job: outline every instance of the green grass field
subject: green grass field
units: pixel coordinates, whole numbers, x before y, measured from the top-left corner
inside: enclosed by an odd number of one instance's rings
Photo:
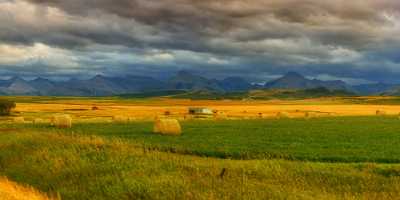
[[[256,120],[212,121],[191,121],[182,123],[184,134],[179,137],[168,137],[152,134],[152,123],[139,123],[117,124],[110,123],[106,124],[77,124],[70,130],[58,130],[45,126],[25,125],[26,129],[45,131],[54,131],[84,135],[96,135],[114,138],[124,138],[135,142],[147,148],[179,153],[222,158],[245,159],[258,159],[279,158],[293,160],[330,162],[367,162],[390,163],[400,163],[400,119],[393,117],[342,117],[338,118],[321,118],[309,120],[302,119]]]
[[[336,118],[263,120],[221,121],[189,121],[183,123],[184,134],[178,138],[151,134],[152,123],[104,124],[75,124],[72,129],[62,130],[43,125],[33,125],[0,124],[0,174],[20,183],[28,184],[48,193],[61,196],[63,200],[106,199],[270,199],[397,199],[400,192],[400,129],[400,119],[393,117],[342,117]]]

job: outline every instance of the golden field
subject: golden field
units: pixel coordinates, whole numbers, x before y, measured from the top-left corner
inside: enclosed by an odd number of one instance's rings
[[[37,97],[30,102],[28,100],[17,103],[16,111],[20,116],[24,116],[28,121],[32,121],[36,118],[41,118],[48,119],[53,115],[57,113],[64,113],[72,115],[75,121],[102,122],[112,121],[113,117],[118,116],[122,116],[132,121],[139,120],[151,121],[156,117],[168,112],[175,118],[183,120],[188,111],[188,107],[207,107],[223,113],[230,119],[270,118],[275,117],[280,112],[288,113],[290,117],[304,117],[307,113],[311,113],[315,116],[319,117],[330,116],[366,116],[375,115],[378,110],[383,111],[388,115],[398,115],[400,112],[400,105],[359,104],[355,104],[350,101],[337,98],[328,98],[301,100],[280,100],[258,101],[220,100],[188,100],[161,98],[138,100],[128,100],[111,98],[107,99],[95,98],[91,98],[85,99],[77,98],[54,100],[36,100],[41,98]],[[385,100],[385,97],[369,97],[365,100]]]

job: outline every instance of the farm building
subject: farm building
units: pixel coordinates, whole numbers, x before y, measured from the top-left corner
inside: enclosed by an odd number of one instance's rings
[[[213,110],[208,108],[189,108],[189,114],[194,115],[213,115]]]

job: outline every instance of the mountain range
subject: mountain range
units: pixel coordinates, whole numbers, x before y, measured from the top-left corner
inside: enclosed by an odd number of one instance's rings
[[[190,73],[186,71],[179,71],[178,73],[167,80],[159,80],[151,77],[139,76],[109,77],[98,75],[92,78],[84,80],[72,79],[65,81],[54,81],[40,77],[33,80],[28,81],[18,77],[13,77],[7,80],[0,80],[0,95],[21,95],[44,96],[107,96],[139,93],[153,91],[169,91],[173,90],[186,91],[199,91],[204,90],[222,93],[245,91],[256,89],[302,89],[325,88],[332,91],[347,91],[362,95],[382,94],[385,95],[400,95],[400,86],[382,83],[374,84],[351,86],[340,80],[330,81],[324,81],[316,79],[309,79],[296,72],[290,72],[275,80],[270,81],[263,85],[252,84],[239,77],[228,77],[222,80],[210,79]]]

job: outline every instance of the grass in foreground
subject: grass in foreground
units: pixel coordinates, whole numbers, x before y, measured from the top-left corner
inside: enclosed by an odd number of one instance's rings
[[[32,188],[28,187],[24,187],[12,182],[5,178],[0,178],[0,199],[3,200],[51,200],[48,197],[35,190]]]
[[[259,160],[247,161],[206,158],[153,151],[148,151],[127,140],[113,140],[96,137],[25,131],[19,132],[12,131],[0,133],[0,175],[4,175],[17,182],[31,185],[43,191],[47,191],[51,194],[59,193],[63,200],[108,199],[257,199],[397,199],[400,191],[400,165],[374,164],[339,164],[300,162],[277,160]]]
[[[309,120],[301,119],[263,120],[219,121],[198,121],[182,122],[184,133],[181,137],[168,137],[152,134],[152,123],[106,124],[77,124],[70,130],[59,130],[44,126],[28,125],[22,128],[29,130],[34,130],[46,132],[53,131],[71,134],[86,135],[97,135],[115,138],[122,138],[130,140],[147,148],[186,154],[223,158],[244,159],[259,159],[278,158],[292,160],[332,162],[367,162],[390,163],[400,163],[400,119],[393,117],[339,117],[337,118],[321,118]]]

